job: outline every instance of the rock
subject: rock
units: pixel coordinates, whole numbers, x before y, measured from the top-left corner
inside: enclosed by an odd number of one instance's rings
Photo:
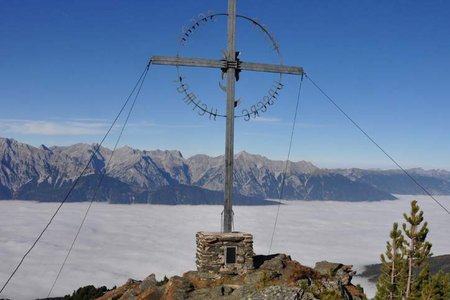
[[[129,278],[126,283],[127,285],[131,285],[137,283],[138,283],[142,282],[131,278]]]
[[[282,254],[253,256],[254,268],[244,273],[230,275],[219,273],[192,271],[184,273],[182,277],[176,276],[170,278],[168,282],[158,286],[153,274],[142,281],[129,280],[125,285],[104,295],[101,300],[115,299],[128,300],[174,300],[189,299],[202,300],[219,299],[223,300],[258,299],[283,300],[287,299],[310,300],[326,299],[347,300],[363,300],[365,296],[362,289],[351,284],[351,278],[354,274],[350,266],[338,263],[322,262],[317,263],[314,269],[303,265],[291,259],[289,255]]]
[[[366,297],[363,291],[363,290],[356,286],[352,285],[347,285],[344,287],[347,293],[353,297],[350,299],[357,300],[361,300],[366,299]]]
[[[320,261],[322,262],[317,262],[314,269],[323,275],[328,275],[333,277],[344,285],[346,285],[350,283],[352,278],[356,273],[356,272],[352,270],[353,265],[344,265],[340,263],[336,263],[325,261]]]
[[[233,293],[234,289],[233,287],[229,286],[222,286],[221,288],[220,286],[220,291],[221,295],[225,296],[230,295]]]
[[[136,300],[137,298],[138,293],[134,290],[132,289],[130,289],[126,291],[119,299],[120,300]]]
[[[257,291],[249,297],[250,299],[279,300],[297,300],[302,299],[303,291],[299,288],[293,288],[281,286],[271,286],[264,289]]]
[[[151,289],[149,288],[153,288],[157,287],[158,282],[156,279],[155,274],[152,274],[143,280],[139,287],[141,291],[145,291]]]
[[[342,264],[325,261],[320,261],[322,262],[316,262],[314,269],[323,275],[333,275],[341,266],[342,268]]]
[[[285,268],[284,260],[289,259],[291,258],[283,254],[280,254],[269,260],[266,260],[260,267],[260,269],[264,269],[274,271],[280,271]]]
[[[188,293],[192,291],[193,290],[193,286],[189,281],[184,278],[177,276],[173,276],[175,277],[170,278],[166,286],[165,292],[163,296],[163,299],[174,300],[183,300],[188,298]]]

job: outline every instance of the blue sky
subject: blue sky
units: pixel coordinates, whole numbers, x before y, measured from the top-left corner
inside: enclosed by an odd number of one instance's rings
[[[404,167],[450,168],[450,123],[448,119],[450,108],[450,18],[450,4],[444,1],[272,1],[238,0],[238,12],[265,23],[278,41],[285,64],[303,66],[310,77],[322,87],[342,108]],[[226,12],[226,1],[191,0],[187,1],[0,1],[0,135],[35,145],[68,145],[79,142],[98,143],[152,55],[175,55],[179,46],[178,39],[183,25],[189,25],[192,18],[209,10]],[[174,82],[178,74],[174,67],[152,66],[121,143],[140,149],[179,149],[186,157],[199,153],[219,155],[224,152],[224,120],[219,118],[215,122],[199,116],[184,104]],[[349,122],[305,79],[303,85],[298,119],[291,156],[291,160],[308,160],[321,167],[396,167]],[[286,159],[299,82],[296,76],[283,76],[284,87],[277,102],[259,119],[248,122],[236,120],[235,150],[261,154],[273,159]],[[226,48],[226,18],[218,18],[216,22],[200,28],[180,51],[181,56],[221,58],[221,50]],[[245,22],[238,21],[237,45],[242,60],[277,63],[277,56],[260,32]],[[182,72],[194,92],[204,102],[219,107],[225,103],[225,95],[219,88],[220,74],[217,70],[183,68]],[[236,95],[242,99],[242,108],[249,106],[265,95],[276,75],[242,72]],[[120,128],[116,127],[105,145],[112,146]]]

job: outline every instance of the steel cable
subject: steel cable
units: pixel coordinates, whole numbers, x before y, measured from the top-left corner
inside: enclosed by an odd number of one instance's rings
[[[357,123],[326,93],[312,80],[309,76],[305,75],[312,84],[332,103],[351,123],[364,135],[387,157],[414,183],[421,189],[433,200],[448,214],[450,215],[450,211],[442,204],[420,183],[389,154]]]
[[[148,73],[151,61],[147,66],[145,74],[142,78],[135,96],[127,115],[123,125],[119,134],[107,163],[105,164],[104,171],[101,175],[100,179],[97,185],[87,209],[86,210],[83,218],[79,226],[75,236],[69,248],[64,260],[50,289],[47,296],[49,298],[53,290],[70,255],[77,240],[83,226],[86,220],[92,205],[96,197],[104,178],[106,174],[106,171],[110,163],[117,148],[126,126],[128,122],[135,105],[143,84]]]
[[[277,211],[275,220],[272,233],[271,238],[268,254],[270,254],[272,247],[278,221],[281,203],[281,201],[284,195],[284,189],[285,185],[286,175],[288,171],[290,156],[291,152],[294,133],[297,119],[301,93],[304,76],[302,74],[301,78],[298,91],[297,99],[292,127],[291,132],[288,150],[287,157],[282,175],[282,179],[280,191],[279,195],[279,199],[277,207]]]
[[[124,110],[139,84],[142,80],[147,72],[151,62],[151,60],[140,76],[137,82],[121,108],[99,144],[97,144],[90,158],[84,168],[80,174],[76,179],[69,190],[64,198],[61,202],[44,228],[37,237],[29,249],[25,253],[9,277],[0,290],[0,293],[2,293],[16,273],[23,263],[25,259],[34,248],[43,235],[45,233],[65,202],[66,202],[81,178],[87,170],[89,166],[98,152],[100,148],[115,125],[120,116]]]

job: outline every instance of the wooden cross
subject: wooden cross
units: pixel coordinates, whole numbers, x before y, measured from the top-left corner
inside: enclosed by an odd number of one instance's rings
[[[153,64],[198,67],[216,68],[226,70],[227,78],[226,95],[227,93],[226,112],[226,132],[225,155],[225,173],[224,196],[224,215],[222,227],[222,232],[231,232],[233,223],[232,197],[233,187],[234,140],[234,125],[235,93],[236,73],[242,70],[279,73],[298,75],[304,75],[303,68],[290,66],[254,63],[239,61],[236,56],[236,0],[228,0],[228,47],[226,55],[226,60],[219,60],[196,58],[190,58],[155,56],[151,58]]]

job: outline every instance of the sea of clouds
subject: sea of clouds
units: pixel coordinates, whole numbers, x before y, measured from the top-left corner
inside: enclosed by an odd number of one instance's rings
[[[153,272],[158,277],[180,275],[186,271],[195,269],[195,232],[200,231],[220,231],[222,206],[195,206],[183,205],[175,206],[153,205],[112,205],[104,203],[94,203],[71,255],[51,296],[59,296],[72,293],[76,288],[90,284],[110,287],[123,284],[129,278],[142,280]],[[385,243],[394,222],[403,222],[402,213],[410,211],[410,201],[417,198],[430,227],[429,240],[433,245],[432,251],[435,255],[450,254],[450,216],[431,199],[424,196],[400,196],[400,200],[375,202],[285,201],[279,208],[279,217],[270,253],[286,253],[304,265],[313,266],[318,261],[325,260],[353,265],[357,271],[362,271],[365,264],[379,263],[379,255],[385,251]],[[82,219],[88,203],[66,203],[48,230],[0,296],[12,299],[31,299],[46,297]],[[18,201],[0,201],[0,287],[4,284],[16,265],[46,224],[59,204]],[[268,254],[278,206],[235,206],[235,230],[254,234],[254,249],[257,254]],[[353,282],[362,284],[370,297],[374,294],[374,286],[361,278],[355,277]],[[445,207],[450,207],[450,197],[438,197]]]

